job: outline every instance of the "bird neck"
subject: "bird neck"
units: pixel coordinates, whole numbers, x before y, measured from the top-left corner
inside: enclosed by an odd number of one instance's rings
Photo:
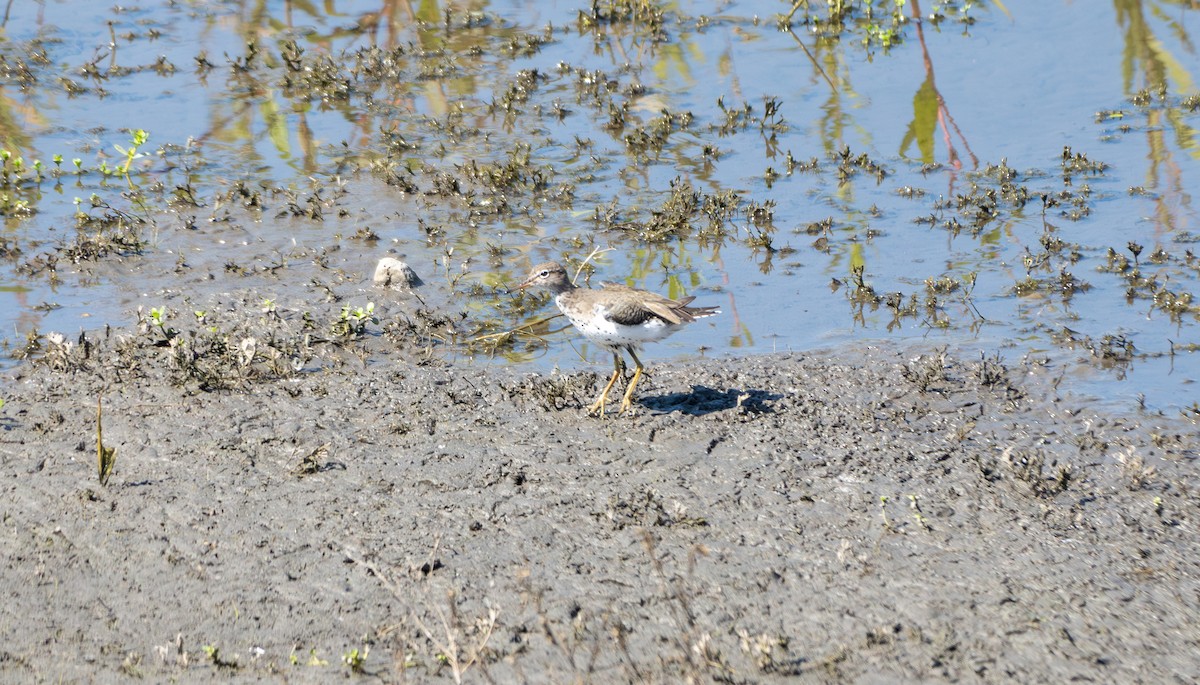
[[[564,281],[560,283],[554,283],[547,286],[548,291],[557,298],[565,294],[572,293],[577,287],[569,281]]]

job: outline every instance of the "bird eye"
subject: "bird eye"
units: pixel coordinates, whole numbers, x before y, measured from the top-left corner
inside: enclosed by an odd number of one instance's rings
[[[542,270],[539,275],[542,277],[545,277],[549,275],[549,270]]]

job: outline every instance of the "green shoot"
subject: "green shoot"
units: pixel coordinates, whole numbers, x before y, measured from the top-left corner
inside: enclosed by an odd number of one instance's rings
[[[119,154],[125,157],[124,163],[118,170],[126,179],[132,187],[132,181],[129,175],[130,168],[134,160],[146,156],[138,152],[138,149],[147,142],[149,136],[147,132],[141,129],[137,129],[132,132],[131,141],[131,146],[127,149],[120,145],[114,143],[114,147]],[[102,162],[102,172],[105,171],[105,166]]]

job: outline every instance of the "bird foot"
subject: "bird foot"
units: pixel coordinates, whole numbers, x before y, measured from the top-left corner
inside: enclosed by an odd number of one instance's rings
[[[588,408],[587,413],[589,415],[601,417],[604,416],[605,410],[605,402],[603,397],[595,402]]]
[[[623,363],[618,357],[615,361],[615,371],[595,402],[588,408],[588,414],[603,417],[605,412],[605,406],[607,397],[617,380],[620,374]]]
[[[628,385],[619,408],[618,415],[623,415],[628,411],[632,415],[632,397],[639,380],[643,374],[640,363]]]

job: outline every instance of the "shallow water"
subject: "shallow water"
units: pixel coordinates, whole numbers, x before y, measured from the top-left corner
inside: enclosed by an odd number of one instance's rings
[[[791,31],[780,30],[775,17],[788,7],[695,3],[670,6],[659,39],[648,34],[648,21],[603,23],[595,32],[581,28],[580,11],[592,4],[526,3],[456,6],[447,31],[444,4],[323,6],[225,3],[214,8],[147,3],[132,11],[62,1],[13,6],[4,27],[0,130],[11,154],[70,172],[75,157],[87,173],[10,184],[4,192],[35,210],[25,216],[7,202],[0,268],[0,335],[17,347],[29,333],[129,324],[137,306],[185,308],[195,293],[242,287],[287,304],[306,300],[316,255],[345,274],[339,293],[355,303],[390,301],[368,284],[374,261],[389,252],[403,256],[427,279],[427,302],[513,326],[502,287],[521,277],[530,262],[610,248],[596,259],[598,276],[722,306],[723,316],[706,320],[647,351],[647,358],[813,349],[879,339],[920,338],[983,354],[1048,356],[1077,391],[1123,406],[1188,407],[1197,400],[1199,308],[1185,296],[1199,290],[1200,262],[1189,256],[1200,233],[1192,190],[1200,177],[1199,109],[1188,103],[1200,65],[1192,49],[1200,12],[1172,2],[909,3],[904,12],[926,18],[897,25],[898,45],[863,44],[864,27],[823,38],[797,14]],[[145,208],[152,221],[143,250],[58,265],[56,279],[21,266],[76,237],[74,199],[92,196],[131,212],[126,190],[157,185],[192,187],[200,203]],[[698,221],[672,239],[649,241],[635,229],[662,207],[676,178],[708,196],[736,190],[744,207],[716,238]],[[466,176],[472,163],[503,162],[528,144],[526,175],[500,190],[463,180],[466,196],[438,192],[432,178]],[[502,356],[499,363],[578,366],[580,353],[606,369],[605,355],[560,335],[548,350]],[[311,71],[289,71],[283,41],[290,37],[314,63],[327,54],[350,87],[306,82]],[[369,84],[346,56],[372,45],[399,50],[391,77]],[[96,171],[122,163],[118,150],[138,127],[151,133],[129,179]],[[364,169],[381,159],[402,165],[420,191],[405,194]],[[685,128],[675,120],[660,150],[637,148],[664,111],[693,117]],[[265,209],[241,207],[220,195],[239,180],[262,191]],[[1102,173],[1063,172],[1066,147],[1106,166]],[[987,200],[1004,179],[1029,191],[1026,203]],[[885,171],[881,180],[861,165],[838,177],[841,149]],[[309,200],[325,203],[321,219],[279,215]],[[1123,275],[1106,271],[1110,249],[1131,263]],[[755,226],[744,203],[764,205],[771,217]],[[618,220],[604,225],[593,218],[611,204]],[[1155,283],[1130,286],[1134,267]],[[231,277],[230,262],[250,268],[250,276]],[[350,238],[368,227],[379,241]],[[21,60],[36,77],[22,84]]]

